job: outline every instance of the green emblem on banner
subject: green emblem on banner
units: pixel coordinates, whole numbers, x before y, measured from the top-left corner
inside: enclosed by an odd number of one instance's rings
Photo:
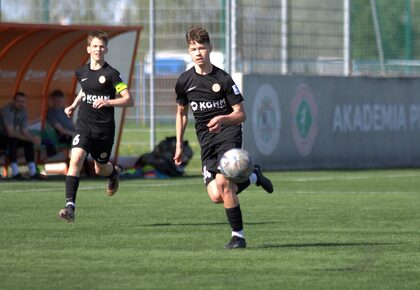
[[[295,117],[295,122],[299,132],[302,138],[306,138],[309,132],[313,122],[311,111],[311,109],[307,101],[303,100],[299,105]]]
[[[317,123],[317,119],[318,109],[311,90],[307,85],[304,84],[299,86],[295,96],[291,104],[291,110],[292,120],[291,129],[294,142],[297,150],[301,156],[306,156],[310,154],[315,143],[318,132]]]

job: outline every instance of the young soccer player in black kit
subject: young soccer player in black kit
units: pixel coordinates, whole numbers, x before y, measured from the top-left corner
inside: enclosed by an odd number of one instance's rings
[[[220,159],[224,152],[232,148],[242,148],[242,124],[246,117],[243,105],[243,97],[230,75],[210,62],[210,53],[212,49],[208,32],[200,26],[194,26],[187,32],[186,37],[189,53],[194,63],[194,67],[180,75],[177,81],[175,89],[177,97],[176,130],[177,143],[174,158],[175,164],[181,164],[183,139],[188,119],[188,104],[191,108],[195,119],[196,134],[201,148],[202,172],[210,199],[215,203],[223,203],[232,231],[231,241],[224,247],[229,249],[240,248],[246,248],[246,243],[244,237],[242,216],[238,196],[236,195],[253,183],[261,187],[268,193],[273,193],[273,186],[270,180],[263,175],[259,166],[255,166],[254,171],[248,180],[240,184],[236,184],[226,179],[220,172],[218,167]]]
[[[87,51],[90,56],[90,62],[76,70],[76,76],[81,88],[80,92],[72,104],[64,110],[70,118],[77,107],[80,106],[76,125],[76,132],[73,138],[69,167],[65,182],[66,206],[58,212],[60,218],[68,222],[73,222],[75,218],[76,195],[79,184],[79,177],[84,161],[88,154],[92,156],[95,166],[95,173],[108,178],[107,194],[111,196],[118,190],[120,167],[112,165],[109,161],[114,139],[115,130],[114,107],[129,107],[134,105],[126,84],[122,79],[119,72],[105,62],[105,54],[107,53],[108,35],[102,31],[92,31],[87,38]],[[116,93],[121,97],[116,99]]]

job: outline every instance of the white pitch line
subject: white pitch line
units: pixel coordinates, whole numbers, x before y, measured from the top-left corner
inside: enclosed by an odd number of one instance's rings
[[[373,175],[371,176],[359,176],[355,175],[349,176],[336,176],[314,177],[281,177],[281,180],[286,181],[304,182],[321,181],[347,180],[365,180],[377,178],[399,178],[408,177],[406,178],[415,177],[420,177],[420,173],[418,174],[411,173],[409,174],[391,174],[383,176],[384,175],[378,176],[379,177]]]
[[[360,195],[358,194],[366,195],[370,194],[379,195],[416,195],[420,193],[418,192],[410,192],[394,191],[386,192],[382,191],[378,192],[372,191],[337,191],[333,192],[321,191],[293,191],[289,193],[292,194],[331,194],[338,195],[336,194],[345,195]]]
[[[43,192],[51,192],[64,191],[65,190],[64,185],[61,187],[55,187],[31,189],[8,190],[0,190],[0,193],[12,193]],[[122,188],[144,188],[163,187],[167,187],[172,186],[179,185],[179,183],[172,183],[168,182],[170,183],[147,184],[124,184],[123,183]],[[105,182],[103,186],[101,186],[79,187],[78,191],[95,190],[105,189],[106,184]],[[183,182],[182,185],[189,185],[196,184],[196,182]]]

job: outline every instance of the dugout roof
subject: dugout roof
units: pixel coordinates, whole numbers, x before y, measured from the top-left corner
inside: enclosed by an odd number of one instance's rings
[[[140,34],[142,27],[136,26],[84,26],[62,25],[21,24],[15,23],[0,23],[0,108],[9,102],[17,91],[23,91],[28,97],[28,104],[29,118],[31,122],[44,119],[48,105],[48,96],[54,89],[61,89],[69,99],[69,104],[75,96],[77,83],[74,72],[77,67],[85,63],[89,57],[86,51],[86,36],[89,31],[101,29],[107,32],[110,36],[109,47],[118,37],[120,44],[110,49],[106,59],[112,66],[119,70],[129,85]],[[118,50],[113,53],[112,49]]]
[[[49,104],[49,96],[54,89],[61,89],[66,97],[67,105],[71,104],[77,94],[78,84],[74,72],[76,68],[84,64],[90,59],[86,49],[87,45],[86,40],[88,31],[100,29],[106,31],[110,37],[108,45],[109,51],[106,57],[106,61],[119,71],[130,87],[136,54],[142,27],[138,26],[95,26],[61,25],[25,24],[13,23],[0,23],[0,108],[10,102],[17,91],[23,91],[27,96],[27,105],[30,128],[39,129],[43,128]],[[113,149],[112,157],[117,159],[124,117],[124,109],[116,108],[115,113],[116,130],[115,141],[116,145]]]

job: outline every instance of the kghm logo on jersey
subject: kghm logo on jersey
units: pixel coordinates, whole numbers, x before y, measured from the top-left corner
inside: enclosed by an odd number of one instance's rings
[[[104,96],[101,95],[97,96],[98,95],[85,94],[85,92],[82,92],[82,102],[89,103],[87,104],[92,104],[97,100],[101,99],[105,100],[109,100],[110,98],[109,94],[107,97],[106,95]]]
[[[221,109],[226,108],[226,100],[224,99],[220,99],[222,100],[213,101],[191,102],[190,106],[193,111],[198,111],[196,110],[205,111],[215,109]]]
[[[281,113],[277,95],[272,86],[268,84],[263,84],[258,90],[254,99],[252,119],[252,125],[254,140],[259,151],[264,155],[269,155],[273,153],[277,146],[279,140],[281,125]]]
[[[291,127],[294,142],[298,152],[302,156],[307,156],[311,151],[315,142],[318,131],[316,120],[317,120],[318,109],[311,90],[307,85],[303,84],[298,89],[294,99],[291,104],[291,114],[292,118]]]

